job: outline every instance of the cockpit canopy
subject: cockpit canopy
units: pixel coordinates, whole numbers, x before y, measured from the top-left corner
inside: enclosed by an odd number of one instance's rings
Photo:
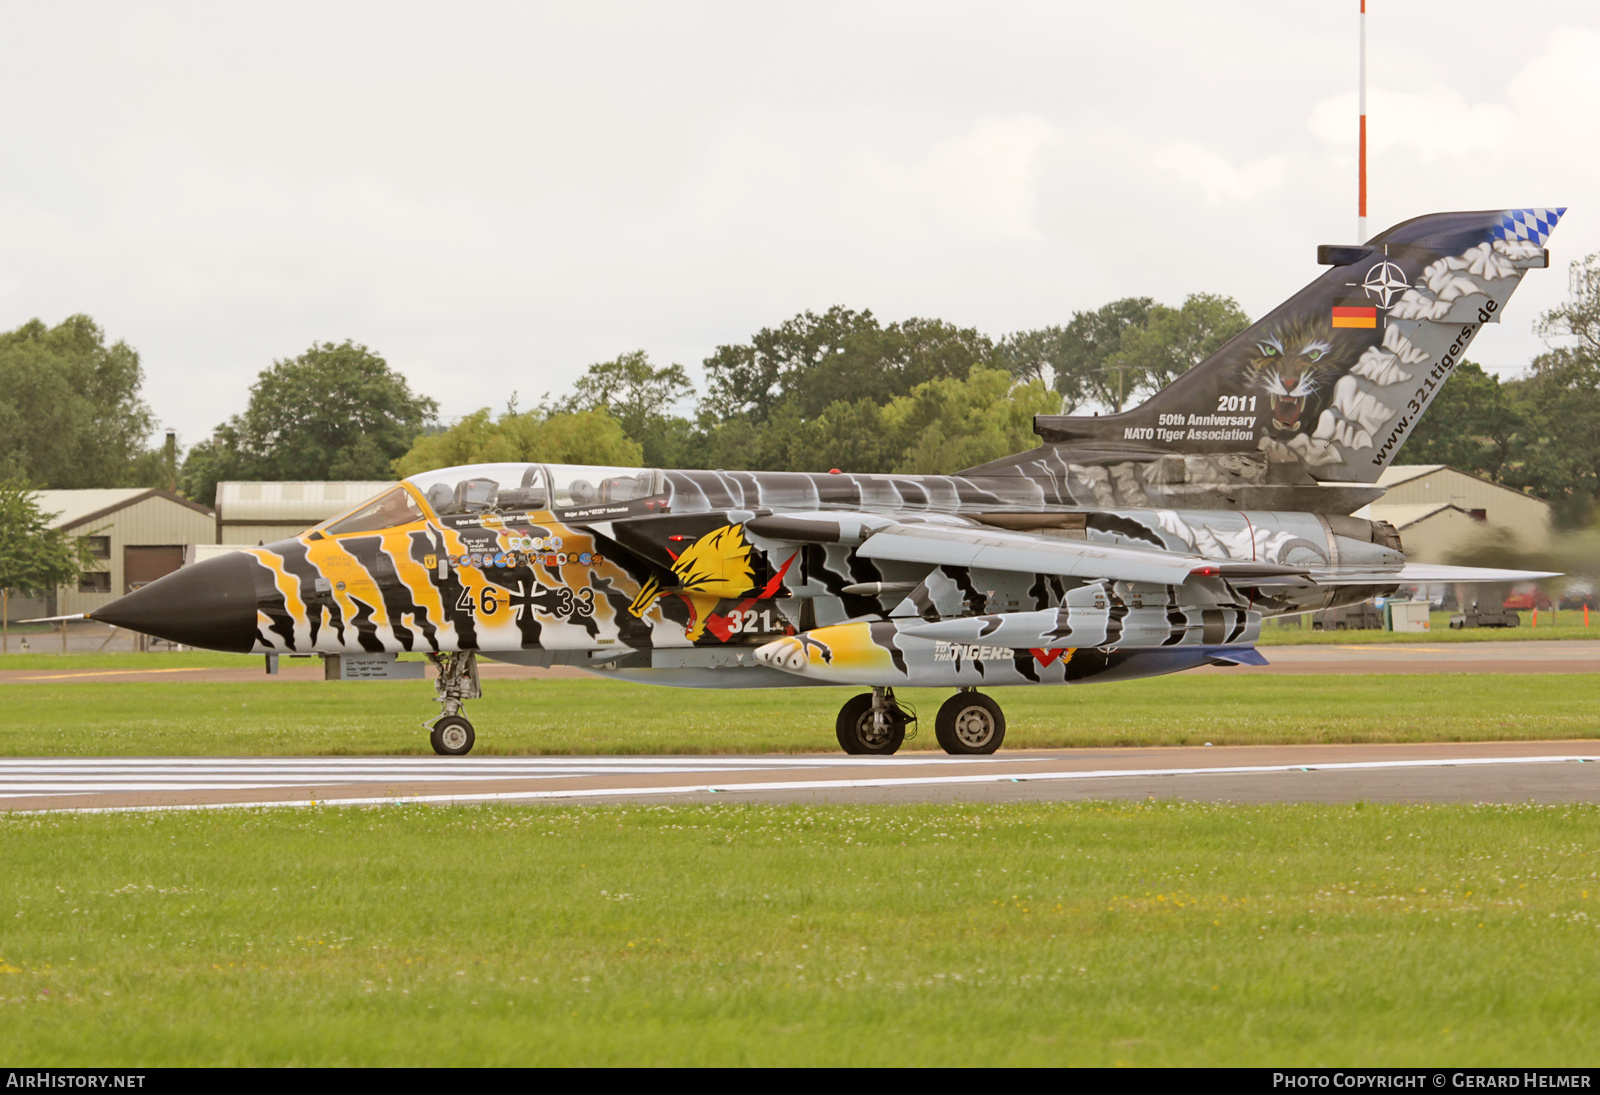
[[[647,469],[565,465],[504,463],[463,466],[419,474],[406,480],[439,517],[483,513],[504,514],[543,510],[580,508],[630,503],[662,495],[666,491],[665,476],[659,471]]]
[[[547,510],[569,510],[628,505],[667,495],[665,473],[651,469],[541,464],[501,463],[460,466],[420,474],[318,528],[326,536],[380,531],[423,520],[424,516],[411,491],[422,498],[436,517],[515,514]]]

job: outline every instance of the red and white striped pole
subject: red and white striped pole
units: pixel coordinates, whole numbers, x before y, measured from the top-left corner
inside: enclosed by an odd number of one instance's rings
[[[1360,64],[1358,176],[1358,243],[1363,243],[1368,239],[1367,228],[1367,129],[1365,27],[1366,0],[1360,0]]]

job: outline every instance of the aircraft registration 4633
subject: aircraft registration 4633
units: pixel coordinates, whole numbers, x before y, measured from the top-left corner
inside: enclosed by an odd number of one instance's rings
[[[934,719],[937,741],[950,754],[992,753],[1004,740],[1004,713],[982,687],[1122,681],[1203,666],[1261,663],[1254,646],[1263,618],[1359,602],[1406,584],[1525,580],[1543,573],[1409,565],[1393,527],[1349,515],[1383,493],[1374,484],[1483,324],[1495,321],[1526,270],[1549,264],[1543,245],[1563,209],[1434,214],[1400,224],[1362,246],[1321,248],[1322,276],[1139,407],[1115,415],[1038,417],[1041,447],[949,476],[698,471],[508,463],[449,468],[414,476],[377,498],[302,535],[191,565],[91,613],[93,618],[190,645],[237,652],[379,658],[424,651],[436,664],[441,717],[431,725],[434,749],[464,755],[476,738],[462,705],[479,695],[477,655],[528,666],[570,665],[627,681],[694,687],[859,686],[836,720],[836,739],[848,753],[893,754],[914,717],[894,699],[899,685],[955,688]]]

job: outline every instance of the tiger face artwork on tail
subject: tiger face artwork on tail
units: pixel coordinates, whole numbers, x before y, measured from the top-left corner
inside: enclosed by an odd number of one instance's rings
[[[1318,423],[1320,412],[1328,404],[1335,382],[1357,362],[1361,347],[1356,340],[1335,330],[1328,320],[1302,314],[1290,317],[1255,340],[1241,368],[1243,381],[1251,389],[1265,393],[1270,410],[1267,429],[1275,435],[1290,435],[1309,432]]]

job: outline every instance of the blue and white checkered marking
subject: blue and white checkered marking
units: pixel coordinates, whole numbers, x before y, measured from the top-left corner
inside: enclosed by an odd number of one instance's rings
[[[1499,224],[1490,231],[1494,239],[1527,241],[1539,246],[1544,244],[1566,210],[1566,207],[1554,208],[1509,210],[1502,213]]]

